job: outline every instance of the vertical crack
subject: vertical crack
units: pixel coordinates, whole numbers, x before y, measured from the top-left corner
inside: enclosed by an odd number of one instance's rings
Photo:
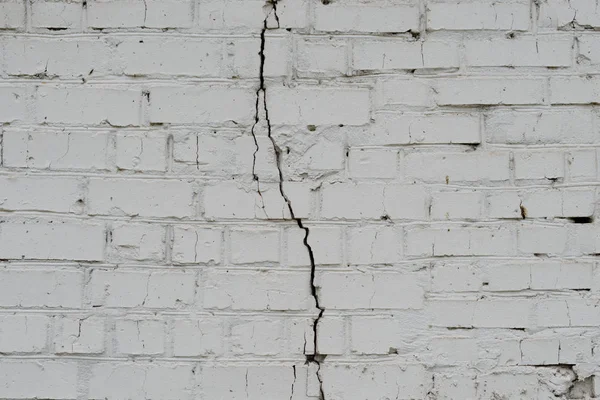
[[[316,267],[313,250],[308,241],[310,231],[308,227],[304,226],[301,218],[296,217],[291,201],[286,194],[283,187],[284,180],[281,165],[281,150],[272,135],[272,130],[267,103],[267,94],[264,75],[265,61],[266,60],[265,53],[266,31],[268,30],[268,19],[272,12],[279,29],[280,27],[280,22],[277,12],[277,4],[278,0],[267,0],[267,4],[272,7],[263,21],[263,25],[260,36],[260,48],[259,55],[260,59],[259,76],[259,87],[256,92],[255,114],[254,123],[251,130],[255,145],[255,150],[253,154],[252,174],[253,178],[257,183],[257,191],[263,202],[262,206],[264,210],[264,203],[261,191],[259,178],[255,171],[257,154],[260,149],[256,135],[256,128],[260,120],[260,98],[262,93],[262,100],[267,131],[267,135],[273,147],[275,158],[275,163],[277,168],[279,181],[278,182],[279,193],[285,202],[291,217],[296,223],[300,229],[304,231],[303,244],[307,250],[309,257],[311,270],[310,277],[311,296],[313,297],[316,307],[319,311],[316,317],[313,321],[313,354],[306,354],[306,348],[304,352],[306,359],[306,364],[315,364],[317,368],[316,376],[319,383],[320,400],[325,400],[322,379],[320,373],[321,364],[325,356],[319,354],[317,344],[317,336],[318,324],[324,313],[325,309],[320,305],[317,287],[315,283]]]

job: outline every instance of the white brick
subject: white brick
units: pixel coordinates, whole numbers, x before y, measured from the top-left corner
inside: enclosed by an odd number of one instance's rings
[[[321,195],[322,199],[321,210],[321,217],[326,218],[355,219],[370,218],[375,219],[380,218],[383,214],[383,194],[384,186],[379,184],[345,184],[341,183],[337,184],[324,185]],[[349,198],[353,198],[352,203],[345,200]]]
[[[141,93],[133,89],[124,89],[85,87],[57,86],[59,87],[40,86],[37,91],[37,121],[41,123],[56,123],[95,124],[106,123],[119,126],[139,125],[140,119],[140,109]]]
[[[569,110],[530,112],[516,112],[504,111],[492,113],[486,116],[485,121],[486,134],[494,143],[527,144],[574,143],[593,143],[597,140],[594,131],[589,129],[593,122],[593,114],[587,110]]]
[[[365,89],[339,87],[331,88],[314,88],[305,86],[292,89],[284,89],[274,88],[267,97],[267,105],[271,123],[281,125],[291,125],[295,124],[304,125],[329,125],[333,124],[356,125],[363,125],[369,121],[370,111],[370,98],[369,91]]]
[[[220,86],[192,87],[155,87],[150,92],[151,97],[150,110],[150,123],[222,123],[228,121],[234,121],[238,124],[245,124],[250,122],[254,112],[255,102],[254,93],[248,89],[218,87]]]
[[[77,399],[77,364],[71,360],[65,362],[38,360],[10,360],[4,359],[0,364],[0,397],[14,399],[27,399],[36,398],[59,399]]]
[[[418,179],[427,182],[444,182],[448,183],[458,181],[478,181],[482,180],[497,181],[505,181],[509,179],[509,161],[508,154],[503,152],[493,152],[485,154],[471,153],[419,153],[415,152],[408,154],[405,158],[405,174],[410,179]]]
[[[528,30],[530,23],[530,6],[528,2],[522,1],[508,2],[499,4],[491,2],[464,2],[451,1],[447,2],[436,2],[427,4],[427,26],[429,30]]]
[[[559,339],[526,339],[521,341],[522,363],[526,365],[530,364],[537,365],[558,364],[559,352]]]
[[[163,353],[164,349],[164,334],[165,326],[164,322],[151,320],[117,320],[115,326],[115,333],[117,349],[118,353],[129,355],[155,355]]]
[[[431,384],[431,376],[422,365],[387,365],[381,364],[363,365],[359,364],[350,366],[326,364],[322,366],[321,373],[323,377],[324,392],[329,394],[331,398],[347,399],[352,398],[368,398],[373,393],[380,393],[383,398],[390,398],[397,397],[400,393],[403,399],[424,398]],[[339,385],[335,382],[345,382],[345,385]],[[364,380],[365,375],[370,378]]]
[[[531,265],[531,288],[539,290],[572,289],[591,289],[593,280],[593,265],[590,263],[559,263],[544,262],[544,263]]]
[[[105,236],[104,227],[100,225],[68,223],[57,221],[53,222],[30,221],[25,223],[9,222],[0,225],[0,258],[11,259],[63,260],[99,261],[104,258],[104,246]]]
[[[300,76],[332,76],[345,75],[347,72],[347,42],[339,40],[332,40],[331,38],[327,40],[315,40],[305,39],[298,42],[298,50],[297,69]]]
[[[202,367],[199,380],[204,398],[211,399],[227,398],[232,399],[278,399],[289,398],[294,380],[294,371],[291,366],[273,365],[243,366],[219,366]],[[306,375],[306,371],[297,367],[297,376]]]
[[[476,302],[473,317],[473,325],[476,327],[485,327],[490,328],[494,327],[501,328],[525,328],[529,326],[530,305],[527,300],[491,300],[487,301],[480,301]]]
[[[98,1],[91,1],[87,7],[87,17],[89,26],[93,28],[118,28],[139,27],[144,26],[145,6],[143,0],[127,0],[123,1],[103,0]]]
[[[483,201],[482,194],[478,192],[439,192],[432,194],[431,213],[431,218],[436,219],[448,220],[455,219],[476,219],[481,217],[482,213],[482,207]]]
[[[420,15],[418,7],[414,5],[402,5],[398,4],[393,6],[373,5],[332,4],[324,5],[317,3],[315,11],[315,27],[317,30],[334,32],[368,32],[383,33],[387,32],[396,33],[405,32],[410,30],[418,31],[419,27],[419,19]]]
[[[10,307],[43,307],[76,308],[82,307],[83,281],[84,277],[82,271],[58,270],[33,270],[29,269],[19,270],[0,270],[0,305]]]
[[[31,20],[32,26],[40,28],[65,28],[78,29],[80,25],[82,10],[82,2],[78,1],[68,2],[47,0],[36,0],[31,3]]]
[[[0,317],[0,350],[3,354],[10,353],[40,353],[46,350],[46,346],[49,324],[49,320],[46,316],[26,315],[6,315]]]
[[[408,79],[384,80],[379,83],[380,101],[385,105],[399,105],[429,107],[434,104],[433,97],[434,91],[427,81],[412,78]]]
[[[527,151],[519,151],[514,153],[515,173],[516,179],[552,179],[564,177],[564,155],[562,152],[544,151],[535,152]]]
[[[565,251],[567,240],[567,232],[563,227],[543,226],[523,226],[519,228],[518,237],[518,242],[519,250],[523,253],[533,253],[556,254],[560,254]]]
[[[600,95],[600,80],[595,76],[590,75],[586,76],[550,77],[550,102],[553,104],[584,104],[597,102]]]
[[[146,8],[144,26],[151,28],[188,28],[192,26],[193,22],[194,2],[187,0],[146,0],[145,4]]]
[[[452,106],[469,105],[499,105],[503,104],[526,105],[543,103],[544,99],[544,94],[545,80],[538,78],[530,78],[526,79],[520,78],[515,79],[497,78],[458,78],[441,80],[435,87],[436,94],[435,98],[438,105],[448,105]]]
[[[243,310],[304,310],[314,302],[310,292],[310,285],[305,284],[310,272],[303,273],[271,272],[259,273],[250,271],[233,273],[221,272],[212,272],[208,274],[203,292],[204,296],[204,308]],[[252,291],[245,290],[249,287],[254,287]]]
[[[212,319],[201,319],[199,320],[178,320],[174,322],[172,331],[173,339],[173,353],[175,357],[198,356],[202,356],[210,354],[219,354],[222,352],[223,328],[219,321]]]
[[[594,180],[597,175],[597,167],[598,163],[597,159],[596,152],[592,150],[580,150],[576,151],[571,151],[567,157],[567,163],[570,181],[587,181]]]
[[[117,258],[128,260],[155,260],[160,261],[165,259],[165,231],[163,227],[150,225],[132,224],[126,224],[124,225],[114,225],[112,231],[112,245]]]
[[[26,12],[25,5],[23,2],[16,0],[9,0],[0,2],[0,29],[17,29],[25,27]]]
[[[116,137],[117,152],[116,157],[116,164],[117,168],[122,170],[145,171],[165,171],[167,162],[166,158],[167,152],[167,141],[165,136],[161,134],[157,135],[133,135],[129,133],[125,134],[118,134]]]
[[[74,354],[99,354],[104,352],[104,346],[105,324],[104,319],[96,317],[68,317],[57,317],[54,322],[55,336],[53,341],[54,345],[54,351],[57,353]]]
[[[482,285],[482,279],[479,275],[477,268],[471,265],[464,265],[458,264],[456,265],[434,264],[432,271],[432,290],[435,291],[460,292],[479,291]]]
[[[485,290],[494,291],[514,291],[525,290],[530,288],[531,275],[530,266],[526,264],[517,264],[509,265],[490,265],[485,267],[483,271]]]
[[[398,156],[398,152],[394,150],[373,150],[360,148],[350,150],[349,155],[349,170],[351,178],[394,178],[396,174],[396,168]]]
[[[381,41],[377,42],[369,41],[359,41],[354,43],[353,48],[353,60],[352,65],[354,70],[391,70],[408,69],[431,68],[456,68],[459,66],[458,43],[435,41],[430,41],[418,42],[414,41],[399,42],[397,39],[392,41]]]
[[[163,38],[157,39],[150,37],[141,36],[128,39],[119,44],[115,51],[123,64],[125,74],[134,76],[177,75],[205,77],[219,77],[221,64],[221,42],[217,39],[210,40],[179,39],[173,39]],[[202,57],[197,56],[202,53]],[[160,2],[151,2],[156,4]]]
[[[318,321],[317,334],[317,349],[319,354],[338,355],[344,354],[345,350],[345,323],[343,318],[335,318],[323,317]]]
[[[90,214],[103,215],[137,215],[163,217],[183,217],[193,215],[194,211],[192,206],[193,188],[190,182],[179,180],[162,180],[106,179],[94,178],[89,181],[88,196],[89,196],[88,209]],[[130,193],[135,193],[134,197]]]
[[[268,262],[279,262],[279,230],[261,230],[255,229],[251,230],[247,229],[243,230],[238,230],[233,230],[230,237],[231,243],[231,262],[235,264],[257,263]]]
[[[238,354],[271,355],[275,355],[279,354],[283,345],[283,326],[280,320],[266,319],[256,319],[251,321],[238,321],[232,324],[230,341],[231,343],[231,349],[234,354]]]
[[[567,67],[571,65],[572,59],[571,53],[572,39],[551,36],[533,37],[524,36],[515,38],[502,38],[470,39],[465,42],[466,63],[470,66],[481,67],[506,66],[528,66]]]
[[[191,365],[178,364],[174,363],[162,364],[138,362],[118,363],[103,362],[94,364],[91,369],[91,374],[87,398],[91,399],[122,398],[140,400],[145,397],[164,398],[191,399],[190,391],[193,386],[193,374]]]
[[[51,77],[55,76],[71,78],[88,77],[91,73],[103,75],[109,73],[111,69],[109,62],[111,55],[108,43],[101,40],[72,39],[34,38],[16,37],[12,38],[6,38],[0,42],[0,48],[5,54],[5,62],[1,69],[5,73],[11,75],[24,75],[31,76],[44,74]]]
[[[83,198],[83,193],[82,182],[75,178],[46,178],[30,176],[14,176],[12,177],[0,177],[0,209],[7,210],[32,210],[52,212],[75,213],[80,213],[84,203]]]
[[[108,169],[108,148],[109,136],[107,132],[101,131],[97,132],[61,131],[36,131],[6,130],[3,135],[4,165],[12,167],[22,167],[57,170],[64,169],[80,169],[103,170]]]
[[[539,18],[539,23],[542,28],[552,28],[557,29],[570,28],[571,23],[582,26],[591,28],[600,26],[600,19],[597,14],[594,1],[586,0],[577,0],[570,2],[563,0],[551,0],[540,5]]]
[[[29,96],[24,88],[14,87],[0,87],[0,103],[2,106],[0,109],[0,122],[10,122],[20,120],[25,120],[27,117],[27,99]],[[6,3],[0,3],[1,5]]]
[[[348,262],[352,264],[366,265],[379,264],[392,264],[400,260],[402,251],[401,240],[401,232],[393,227],[381,226],[375,226],[369,227],[365,227],[351,228],[348,232]]]
[[[405,237],[407,255],[415,256],[482,255],[505,255],[515,254],[515,244],[514,231],[505,227],[495,227],[491,228],[485,227],[468,228],[454,227],[446,228],[418,228],[407,230]]]
[[[419,185],[407,185],[389,184],[384,187],[384,213],[393,220],[397,219],[416,220],[425,219],[426,215],[426,201],[427,195],[423,186]]]
[[[174,262],[181,263],[208,263],[213,262],[217,264],[221,262],[222,231],[215,229],[205,229],[186,226],[174,227],[174,234],[172,256]]]
[[[407,274],[377,272],[373,273],[344,273],[328,272],[321,275],[319,279],[319,297],[321,305],[328,309],[422,309],[424,300],[424,292],[415,275]]]
[[[521,201],[518,192],[514,191],[497,191],[487,194],[486,201],[487,215],[492,218],[522,218],[520,209]]]

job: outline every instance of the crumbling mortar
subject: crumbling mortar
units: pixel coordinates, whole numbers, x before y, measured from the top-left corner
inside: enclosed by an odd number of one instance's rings
[[[259,115],[260,107],[260,98],[262,93],[265,120],[267,128],[267,135],[272,144],[275,157],[275,163],[277,168],[279,181],[278,185],[280,194],[287,206],[290,216],[305,233],[303,243],[307,250],[309,257],[311,270],[310,273],[310,280],[311,294],[315,302],[315,305],[319,312],[317,316],[313,321],[313,354],[306,354],[306,348],[304,351],[306,359],[306,364],[315,363],[317,368],[316,375],[319,382],[320,399],[325,400],[322,378],[320,374],[321,363],[325,356],[318,353],[317,342],[317,334],[318,324],[323,315],[325,310],[320,304],[315,281],[316,264],[312,248],[308,242],[308,238],[310,231],[308,227],[304,226],[301,218],[296,217],[290,200],[286,194],[283,187],[283,173],[281,167],[281,150],[275,141],[272,135],[272,129],[267,104],[267,95],[264,74],[264,70],[266,58],[265,54],[266,32],[268,29],[268,19],[272,12],[277,24],[277,28],[280,28],[280,22],[277,12],[277,4],[278,0],[267,0],[267,4],[272,7],[263,21],[263,25],[260,35],[260,48],[259,55],[260,59],[259,74],[259,86],[256,92],[255,113],[254,123],[251,128],[251,133],[253,137],[256,149],[253,154],[252,175],[253,179],[257,182],[257,190],[262,202],[262,208],[265,210],[264,200],[260,189],[260,182],[255,170],[256,164],[256,156],[259,150],[258,142],[255,131],[257,125],[260,119]],[[296,374],[295,366],[294,368],[294,379]]]

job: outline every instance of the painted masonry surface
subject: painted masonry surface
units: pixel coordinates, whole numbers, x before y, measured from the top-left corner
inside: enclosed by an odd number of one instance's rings
[[[0,399],[301,400],[467,399],[495,400],[600,399],[600,231],[597,212],[600,129],[600,10],[595,0],[73,0],[0,0]]]

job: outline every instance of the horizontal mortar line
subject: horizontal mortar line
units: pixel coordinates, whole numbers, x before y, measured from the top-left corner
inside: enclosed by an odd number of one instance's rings
[[[163,357],[160,355],[141,355],[117,357],[113,356],[68,355],[66,354],[45,355],[41,354],[31,355],[18,355],[2,354],[2,360],[28,360],[51,361],[72,360],[103,362],[115,362],[130,363],[136,365],[143,362],[152,363],[149,365],[159,365],[162,363],[174,363],[189,364],[201,362],[208,364],[216,364],[221,363],[229,365],[252,365],[256,364],[262,366],[296,363],[305,363],[305,354],[299,353],[296,359],[288,356],[287,358],[274,358],[274,356],[265,355],[262,359],[255,356],[241,359],[237,358],[233,358],[208,356],[204,357],[200,356],[195,357],[191,356],[173,357]]]
[[[307,310],[276,310],[272,311],[266,310],[209,311],[200,309],[194,309],[178,311],[174,310],[155,308],[142,309],[134,308],[111,308],[97,307],[85,309],[72,308],[70,309],[50,308],[46,309],[36,308],[4,307],[0,307],[0,315],[4,314],[14,316],[16,312],[20,315],[38,314],[59,316],[64,315],[79,316],[86,317],[91,316],[117,318],[138,318],[155,319],[158,317],[171,317],[177,319],[200,319],[241,317],[246,318],[254,317],[259,318],[267,317],[274,318],[311,318],[315,315]]]
[[[163,270],[187,272],[202,271],[239,270],[257,271],[257,266],[241,267],[239,265],[227,266],[205,263],[186,264],[168,263],[130,262],[116,263],[112,262],[102,263],[80,261],[59,261],[33,260],[23,261],[19,258],[12,261],[0,262],[0,271],[21,268],[33,269],[43,267],[56,272],[58,266],[62,270],[67,270],[71,268],[79,270],[96,269],[134,270],[144,272],[152,272],[157,269]],[[440,261],[440,257],[416,257],[398,260],[392,263],[382,263],[360,264],[344,263],[344,267],[372,269],[376,271],[382,270],[380,265],[384,265],[388,268],[393,268],[407,264],[411,265],[417,262],[425,262]],[[474,257],[483,259],[487,261],[535,261],[541,263],[546,263],[548,259],[532,256],[458,256],[451,256],[456,262],[465,261],[472,262]],[[574,261],[593,262],[598,260],[597,256],[554,256],[551,260],[570,262]],[[258,268],[267,270],[271,268],[275,271],[303,272],[308,266],[290,266],[284,267],[278,265]],[[320,269],[328,269],[343,272],[352,272],[353,270],[345,268],[333,267],[328,268],[320,264]]]
[[[187,217],[180,219],[168,217],[160,218],[154,218],[101,215],[82,215],[63,213],[54,213],[43,211],[0,211],[0,215],[7,218],[4,223],[11,222],[10,217],[14,217],[12,221],[20,221],[24,218],[30,218],[41,221],[59,218],[61,222],[75,221],[80,222],[109,222],[148,223],[168,225],[194,225],[199,227],[232,226],[245,225],[265,227],[273,227],[273,225],[293,225],[294,219],[258,219],[232,220],[222,219],[213,221],[206,219],[193,219],[193,217]],[[549,220],[542,218],[537,219],[529,218],[525,219],[515,218],[476,220],[420,220],[416,221],[397,219],[393,219],[386,221],[379,219],[340,219],[314,220],[307,218],[303,218],[303,222],[312,226],[359,226],[366,222],[372,225],[385,226],[435,228],[456,227],[472,228],[504,226],[508,228],[524,226],[551,226],[560,227],[582,225],[570,221],[568,217],[560,217]]]
[[[547,220],[543,218],[535,219],[510,218],[481,220],[420,220],[416,221],[399,219],[390,221],[383,221],[379,219],[342,219],[314,220],[307,218],[303,218],[303,223],[315,226],[321,225],[328,226],[356,226],[368,221],[371,225],[386,226],[435,228],[456,227],[472,228],[505,226],[506,228],[524,226],[553,226],[560,227],[582,225],[570,221],[568,217],[560,217],[552,220]],[[29,217],[41,220],[61,218],[61,221],[96,222],[105,222],[110,221],[136,223],[151,223],[169,225],[188,225],[192,224],[196,226],[239,225],[266,226],[279,225],[293,225],[294,219],[258,219],[232,220],[222,219],[213,221],[206,219],[191,219],[194,217],[185,217],[181,219],[169,217],[159,217],[155,218],[101,215],[82,215],[63,213],[54,213],[43,211],[0,211],[0,216],[9,217],[15,216],[14,221]],[[8,218],[4,223],[11,222]]]
[[[153,37],[167,40],[173,38],[185,38],[230,39],[234,38],[247,39],[255,39],[260,40],[260,28],[256,31],[251,31],[230,33],[226,30],[220,31],[183,31],[171,30],[164,32],[159,27],[152,31],[123,31],[105,30],[101,32],[97,30],[89,30],[85,32],[80,32],[58,31],[58,33],[46,33],[43,31],[6,33],[0,31],[0,40],[8,38],[13,39],[39,38],[60,40],[65,39],[85,38],[90,39],[109,39],[112,37],[123,37],[127,38],[146,37]],[[285,30],[274,30],[269,30],[268,38],[287,38],[292,35]]]

